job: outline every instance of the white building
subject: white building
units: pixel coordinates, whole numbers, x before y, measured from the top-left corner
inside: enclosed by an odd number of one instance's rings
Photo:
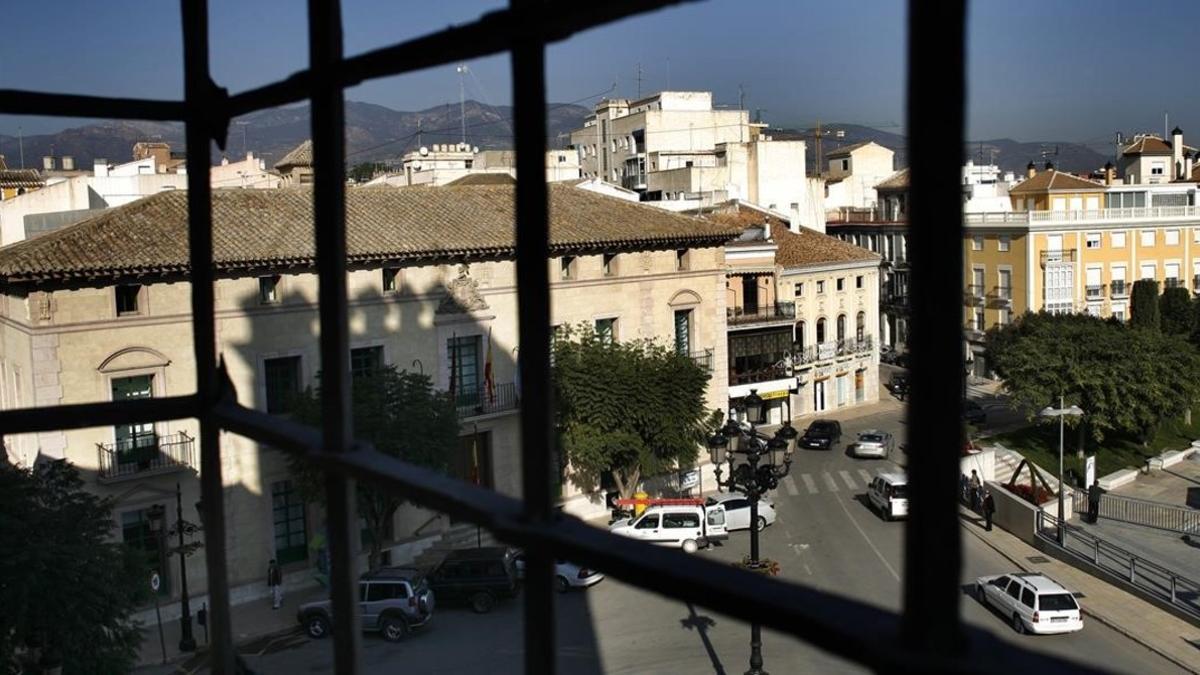
[[[1189,180],[1191,176],[1193,159],[1196,155],[1197,149],[1184,145],[1182,129],[1177,127],[1172,130],[1172,139],[1169,143],[1155,134],[1143,134],[1135,135],[1133,142],[1123,147],[1118,167],[1126,184],[1147,184],[1166,183],[1178,180]]]
[[[411,186],[415,185],[444,186],[470,175],[494,173],[516,177],[516,156],[513,150],[484,150],[465,144],[434,144],[406,153],[401,159],[401,171],[378,176],[364,184],[368,186],[388,185],[395,186]],[[567,150],[551,150],[545,156],[546,180],[552,182],[575,180],[580,179],[580,168],[574,152]]]
[[[825,195],[825,208],[830,209],[867,209],[875,207],[877,199],[874,186],[894,174],[894,152],[872,141],[867,141],[835,150],[827,155],[827,173]]]
[[[968,213],[1003,212],[1011,211],[1011,201],[1008,190],[1018,182],[1013,171],[1002,172],[999,166],[993,164],[975,165],[972,160],[968,160],[962,169],[964,212]]]

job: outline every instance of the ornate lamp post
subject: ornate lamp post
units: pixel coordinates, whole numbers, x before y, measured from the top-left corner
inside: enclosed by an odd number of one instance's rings
[[[759,566],[759,534],[758,501],[765,493],[778,487],[778,481],[789,472],[798,434],[788,421],[769,439],[758,434],[754,427],[764,421],[764,400],[752,389],[750,395],[743,399],[742,407],[750,427],[746,429],[732,418],[707,441],[711,460],[714,465],[718,487],[743,493],[750,502],[750,569]],[[761,650],[761,630],[758,623],[752,621],[750,668],[745,675],[765,675]],[[721,466],[728,462],[729,477],[723,480]]]
[[[202,548],[203,544],[199,542],[185,542],[185,536],[190,538],[203,530],[200,526],[183,519],[181,486],[177,483],[176,489],[177,515],[176,521],[169,531],[165,529],[165,508],[161,505],[156,505],[149,510],[148,517],[152,528],[159,533],[165,547],[169,537],[178,537],[178,546],[167,550],[167,556],[178,554],[180,562],[181,613],[181,635],[179,646],[180,652],[191,652],[196,650],[196,642],[193,636],[187,581],[186,558]]]

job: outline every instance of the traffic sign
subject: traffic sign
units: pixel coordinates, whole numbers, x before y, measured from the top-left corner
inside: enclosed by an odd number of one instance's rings
[[[159,573],[155,572],[151,574],[150,581],[150,585],[153,591],[157,592],[160,588],[161,584]]]

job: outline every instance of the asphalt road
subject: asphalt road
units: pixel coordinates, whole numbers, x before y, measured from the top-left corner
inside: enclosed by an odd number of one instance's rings
[[[903,523],[882,521],[863,501],[867,477],[878,469],[894,466],[890,460],[855,460],[840,449],[829,452],[799,451],[790,476],[773,496],[780,519],[761,535],[762,555],[781,561],[781,577],[899,611],[903,570]],[[557,643],[560,673],[740,673],[747,668],[749,629],[744,623],[608,579],[589,590],[559,595]],[[522,609],[519,601],[499,607],[488,616],[441,607],[430,627],[393,646],[370,634],[364,637],[364,672],[523,673]],[[1063,656],[1091,665],[1129,673],[1176,673],[1179,669],[1129,639],[1092,620],[1081,633],[1063,636],[1020,636],[1004,620],[964,594],[961,605],[965,620],[1023,648]],[[766,670],[777,673],[857,673],[866,671],[786,635],[764,632]],[[322,673],[332,671],[331,642],[311,642],[301,638],[266,646],[264,655],[247,657],[251,666],[262,673]],[[982,575],[1013,571],[1009,562],[970,534],[964,533],[963,585]],[[850,421],[843,425],[846,441],[863,428],[878,428],[902,436],[904,427],[899,411]],[[736,532],[724,546],[697,553],[727,561],[738,560],[748,549],[748,532]]]

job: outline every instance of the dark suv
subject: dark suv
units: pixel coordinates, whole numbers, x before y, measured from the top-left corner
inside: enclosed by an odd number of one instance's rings
[[[401,639],[412,629],[426,624],[431,619],[434,608],[434,596],[420,572],[412,568],[396,567],[386,567],[363,574],[359,583],[359,607],[363,630],[379,631],[386,640],[395,642]],[[332,619],[331,600],[305,603],[298,609],[297,618],[307,634],[314,639],[321,639],[329,634]]]
[[[810,424],[799,441],[799,447],[813,449],[830,450],[840,441],[841,433],[840,423],[832,420],[816,420]]]
[[[477,613],[489,613],[499,599],[513,598],[519,592],[513,550],[503,547],[483,547],[481,548],[451,550],[428,577],[430,585],[441,602],[470,606]]]

